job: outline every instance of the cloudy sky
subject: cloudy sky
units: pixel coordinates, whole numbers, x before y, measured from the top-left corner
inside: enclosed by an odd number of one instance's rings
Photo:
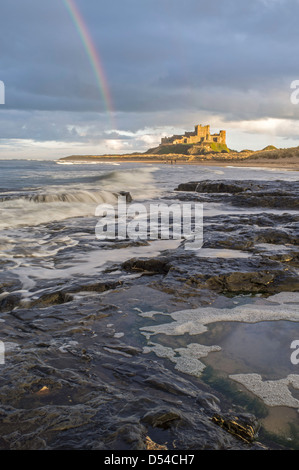
[[[281,147],[299,146],[299,104],[291,103],[291,83],[299,78],[298,56],[299,40],[299,0],[146,0],[1,0],[0,29],[1,44],[0,79],[5,84],[5,104],[0,104],[0,158],[55,158],[76,154],[122,153],[146,150],[159,144],[161,137],[192,130],[195,124],[210,124],[212,133],[226,129],[228,146],[233,149],[259,149],[271,144]]]

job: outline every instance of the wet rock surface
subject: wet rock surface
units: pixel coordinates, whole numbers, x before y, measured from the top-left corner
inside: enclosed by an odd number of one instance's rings
[[[18,309],[6,314],[2,317],[5,322],[1,337],[9,339],[10,348],[6,353],[6,363],[3,367],[0,381],[1,449],[146,449],[146,437],[171,448],[206,449],[247,449],[248,445],[214,424],[211,418],[217,402],[217,409],[226,409],[226,405],[210,392],[205,392],[203,384],[172,371],[165,363],[144,355],[140,346],[127,338],[123,341],[115,335],[115,330],[110,326],[111,322],[119,321],[121,315],[113,305],[109,306],[98,298],[87,301],[70,301],[57,310],[57,305],[40,309],[36,306],[28,310]]]
[[[129,256],[125,259],[112,257],[100,270],[91,263],[90,273],[76,274],[60,278],[39,276],[24,296],[24,286],[12,269],[3,271],[0,277],[1,340],[6,344],[5,364],[1,365],[0,388],[0,449],[147,449],[147,438],[169,449],[259,449],[280,447],[271,441],[259,443],[259,423],[255,416],[244,412],[242,407],[228,403],[225,396],[197,378],[176,370],[168,360],[142,352],[146,342],[139,329],[147,320],[138,316],[138,307],[148,311],[158,307],[169,311],[208,305],[241,293],[267,295],[284,291],[299,292],[298,269],[298,215],[292,212],[282,214],[265,212],[264,207],[293,209],[298,207],[298,186],[280,182],[222,182],[183,183],[178,187],[177,198],[183,200],[222,202],[233,206],[260,207],[261,211],[251,214],[233,213],[207,217],[204,222],[204,245],[198,253],[186,251],[183,242],[177,249],[167,250],[156,256]],[[78,254],[98,253],[100,243],[93,237],[94,219],[68,228],[68,235],[77,236],[78,243],[49,258],[50,269],[67,271]],[[149,243],[126,241],[114,244],[108,242],[101,247],[105,252],[145,246]],[[66,229],[61,223],[46,226],[50,239]],[[219,257],[216,250],[224,250],[224,255]]]
[[[275,181],[249,181],[243,180],[231,182],[227,181],[214,181],[205,181],[181,183],[176,189],[178,191],[189,192],[193,192],[203,196],[205,201],[213,199],[213,202],[226,202],[232,205],[242,207],[265,207],[283,209],[298,209],[299,205],[299,182]]]

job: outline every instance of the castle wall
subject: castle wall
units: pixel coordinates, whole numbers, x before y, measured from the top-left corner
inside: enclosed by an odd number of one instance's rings
[[[181,144],[179,143],[191,144],[202,143],[202,144],[214,142],[226,144],[226,131],[220,130],[219,134],[215,134],[211,135],[210,132],[210,126],[208,125],[205,126],[197,125],[196,124],[194,132],[187,132],[183,135],[175,135],[171,137],[166,137],[161,139],[161,144]]]

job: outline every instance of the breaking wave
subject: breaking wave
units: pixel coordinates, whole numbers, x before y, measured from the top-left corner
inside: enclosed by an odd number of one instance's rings
[[[39,203],[54,203],[58,202],[71,203],[101,203],[105,202],[114,203],[118,193],[113,193],[106,191],[101,191],[81,190],[79,191],[57,193],[53,193],[39,194],[27,197],[26,196],[23,198],[32,202]]]
[[[57,186],[51,185],[32,191],[25,191],[13,193],[4,193],[0,198],[0,229],[16,228],[22,226],[34,226],[75,217],[89,217],[94,216],[97,205],[103,203],[116,204],[120,193],[129,193],[134,200],[153,196],[157,193],[153,183],[152,173],[154,169],[145,168],[128,171],[114,171],[102,174],[90,181],[90,176],[87,175],[88,181],[77,184],[72,183],[65,186]]]

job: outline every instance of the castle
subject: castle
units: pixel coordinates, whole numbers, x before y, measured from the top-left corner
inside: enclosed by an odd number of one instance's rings
[[[214,142],[217,143],[226,144],[226,131],[220,130],[219,134],[210,134],[210,125],[203,126],[201,125],[195,125],[195,129],[194,132],[187,132],[183,135],[174,135],[170,137],[165,137],[161,139],[161,145],[178,144],[200,144],[205,145],[210,144]]]

